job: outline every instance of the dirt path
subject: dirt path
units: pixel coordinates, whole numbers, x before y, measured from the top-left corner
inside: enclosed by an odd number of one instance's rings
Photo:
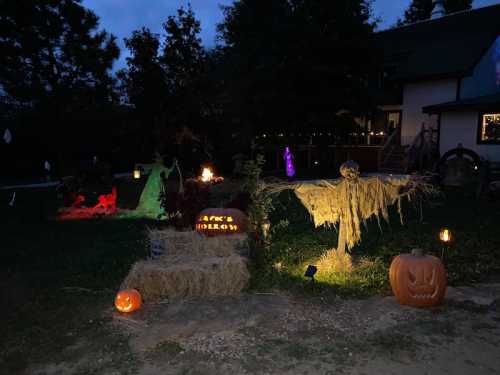
[[[148,306],[135,315],[127,318],[107,311],[105,343],[99,343],[102,338],[82,338],[81,343],[63,353],[60,361],[31,369],[30,373],[39,374],[152,374],[290,374],[403,374],[407,375],[440,374],[500,374],[500,303],[500,283],[483,287],[487,294],[472,292],[477,298],[469,298],[467,290],[452,290],[446,304],[436,309],[422,310],[399,306],[392,297],[376,297],[364,300],[344,300],[298,299],[280,294],[266,295],[246,295],[241,297],[198,301],[189,301]]]

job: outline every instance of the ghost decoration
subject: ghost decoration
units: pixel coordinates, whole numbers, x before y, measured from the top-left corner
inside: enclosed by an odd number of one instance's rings
[[[14,207],[16,195],[16,192],[14,192],[10,202],[9,201],[9,206],[12,207]]]
[[[294,156],[293,155],[290,150],[288,146],[287,145],[284,152],[283,157],[285,161],[286,172],[287,176],[291,178],[295,175],[295,169],[293,163]]]
[[[46,160],[44,164],[44,167],[47,172],[50,172],[51,168],[50,163]]]
[[[4,134],[3,138],[6,143],[9,145],[12,140],[12,135],[9,129],[6,129],[4,133]]]

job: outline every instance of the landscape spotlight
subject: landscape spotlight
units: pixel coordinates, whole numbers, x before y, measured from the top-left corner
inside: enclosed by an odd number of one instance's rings
[[[306,277],[310,277],[313,282],[314,280],[314,276],[317,272],[317,267],[313,265],[309,265],[306,270],[304,276]]]

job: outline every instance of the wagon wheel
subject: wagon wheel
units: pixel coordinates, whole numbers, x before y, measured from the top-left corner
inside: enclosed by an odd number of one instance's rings
[[[463,148],[460,143],[457,148],[447,151],[440,159],[437,166],[437,169],[440,175],[441,183],[448,186],[461,186],[474,181],[478,178],[478,173],[482,166],[482,162],[478,154],[471,150]]]

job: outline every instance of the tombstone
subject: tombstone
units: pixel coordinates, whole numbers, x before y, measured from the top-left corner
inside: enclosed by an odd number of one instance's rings
[[[471,160],[464,158],[461,154],[448,160],[446,169],[444,177],[441,183],[445,186],[461,186],[465,185],[474,181],[474,164]]]

